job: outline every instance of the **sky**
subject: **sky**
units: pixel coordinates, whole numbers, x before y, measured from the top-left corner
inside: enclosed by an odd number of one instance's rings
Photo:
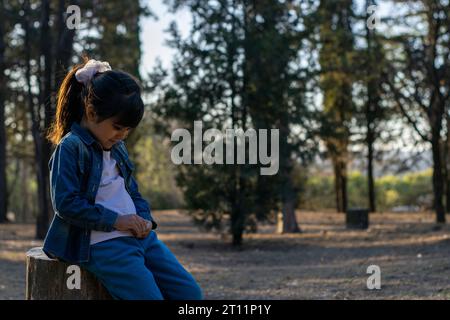
[[[175,14],[169,13],[167,7],[162,0],[143,0],[142,2],[148,5],[157,16],[158,20],[146,17],[141,19],[141,32],[142,52],[141,75],[144,76],[155,66],[157,57],[160,58],[164,67],[169,67],[174,51],[164,44],[169,35],[165,31],[169,26],[171,22],[175,20],[182,35],[187,37],[191,24],[191,17],[190,13],[187,9],[183,9]],[[377,14],[381,17],[388,15],[391,8],[390,0],[381,0],[377,9]],[[365,2],[362,0],[356,0],[356,6],[361,9]]]
[[[142,52],[141,75],[144,76],[155,66],[157,57],[161,60],[164,67],[169,68],[174,51],[165,45],[165,42],[169,36],[165,31],[169,26],[171,22],[175,20],[182,35],[187,36],[190,29],[191,17],[188,10],[184,9],[174,14],[168,12],[167,6],[163,4],[163,0],[148,0],[143,2],[148,4],[150,8],[157,16],[158,20],[151,18],[141,18],[141,32]]]

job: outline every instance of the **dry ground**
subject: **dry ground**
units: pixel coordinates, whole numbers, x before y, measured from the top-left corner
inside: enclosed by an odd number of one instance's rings
[[[183,264],[194,276],[203,289],[206,299],[450,299],[450,224],[436,229],[433,215],[429,213],[377,213],[370,216],[370,228],[366,231],[345,230],[343,214],[320,212],[298,212],[298,220],[303,232],[299,234],[282,235],[274,234],[275,227],[270,225],[261,226],[258,234],[245,235],[244,246],[240,251],[230,247],[229,240],[212,233],[204,233],[196,229],[190,222],[189,218],[177,211],[154,211],[154,216],[159,223],[157,232],[160,239],[165,242]],[[34,225],[9,224],[0,226],[0,299],[23,299],[25,288],[25,253],[29,248],[42,245],[42,241],[33,241]],[[381,268],[381,290],[367,290],[367,267],[374,264]]]

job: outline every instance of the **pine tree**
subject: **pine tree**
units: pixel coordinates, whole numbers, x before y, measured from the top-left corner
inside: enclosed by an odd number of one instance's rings
[[[377,26],[369,27],[370,16],[371,12],[367,9],[377,4],[376,0],[367,0],[364,8],[365,12],[360,17],[361,21],[364,26],[363,33],[359,36],[358,32],[354,32],[355,37],[360,36],[361,41],[364,45],[356,48],[356,55],[353,61],[354,77],[359,89],[355,97],[360,99],[360,105],[356,106],[355,111],[355,116],[356,124],[352,131],[355,132],[352,143],[355,145],[359,143],[366,147],[368,194],[368,207],[371,212],[376,212],[376,201],[374,171],[374,163],[377,152],[375,148],[375,143],[380,140],[380,135],[383,129],[382,125],[392,116],[392,111],[382,104],[382,100],[386,99],[385,92],[383,85],[386,81],[386,75],[389,71],[387,67],[386,54],[384,47],[384,38],[377,30]],[[362,131],[358,140],[356,131],[362,126]]]
[[[178,126],[192,130],[194,120],[202,120],[204,127],[222,130],[226,128],[243,129],[280,129],[280,173],[275,176],[260,177],[259,165],[246,164],[222,165],[190,165],[180,166],[178,180],[195,221],[209,228],[222,229],[224,221],[228,221],[235,246],[241,244],[243,232],[247,230],[256,230],[256,221],[274,218],[273,214],[282,209],[285,223],[284,232],[294,232],[299,230],[295,218],[297,192],[291,178],[294,160],[302,150],[305,138],[296,137],[291,131],[293,124],[303,128],[301,119],[307,124],[307,113],[303,98],[305,87],[304,74],[298,66],[301,41],[305,35],[299,31],[300,9],[292,0],[287,2],[226,0],[218,1],[193,1],[172,1],[172,7],[176,9],[183,4],[190,9],[193,17],[193,26],[190,36],[183,40],[173,25],[171,44],[178,51],[173,70],[173,84],[168,81],[162,86],[162,80],[167,73],[162,70],[154,74],[155,93],[162,93],[153,110],[161,119],[162,124],[169,122],[171,126],[165,130],[170,136],[170,129]]]
[[[338,212],[345,212],[347,208],[347,162],[349,161],[350,123],[354,109],[352,90],[354,79],[352,75],[352,61],[354,57],[354,38],[352,30],[352,20],[354,16],[352,0],[332,0],[328,1],[321,1],[318,10],[318,18],[320,22],[320,45],[319,58],[321,70],[320,82],[323,93],[323,103],[322,136],[325,142],[329,156],[332,161],[335,177],[336,208]]]
[[[156,92],[164,92],[153,108],[154,112],[160,117],[163,124],[170,123],[165,129],[168,134],[176,125],[193,132],[194,121],[202,119],[204,128],[215,128],[219,130],[226,128],[239,128],[246,129],[249,121],[247,106],[243,102],[245,98],[243,94],[245,77],[242,71],[245,58],[243,52],[243,8],[241,0],[220,0],[213,5],[208,1],[173,1],[171,5],[173,10],[186,5],[193,15],[193,24],[190,37],[184,41],[181,37],[174,23],[171,27],[171,36],[170,45],[176,49],[178,53],[173,64],[173,84],[162,85],[161,78],[153,81],[158,84]],[[249,217],[251,197],[249,186],[253,183],[249,166],[238,166],[235,160],[233,165],[183,165],[178,168],[177,181],[184,192],[185,201],[195,222],[207,228],[223,229],[223,221],[228,219],[235,246],[241,244],[243,231]]]
[[[304,132],[309,132],[311,128],[307,127],[307,122],[311,115],[306,106],[305,97],[308,74],[308,68],[300,67],[301,62],[307,59],[302,43],[309,37],[312,30],[305,27],[305,19],[309,17],[305,9],[313,6],[307,2],[289,1],[281,2],[269,1],[248,1],[247,18],[245,38],[246,48],[246,59],[245,72],[248,76],[246,92],[248,97],[249,112],[255,129],[274,128],[280,128],[280,170],[278,175],[270,176],[257,175],[256,202],[256,214],[264,216],[278,210],[282,211],[282,221],[279,221],[279,232],[299,232],[295,212],[298,202],[298,191],[293,181],[293,170],[301,152],[304,156],[311,151],[301,147],[310,137],[301,138],[291,133],[291,128],[295,126]],[[300,25],[305,28],[299,32]]]

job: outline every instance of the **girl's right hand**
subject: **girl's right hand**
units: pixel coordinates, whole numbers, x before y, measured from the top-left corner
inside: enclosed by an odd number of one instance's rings
[[[136,214],[129,214],[127,215],[119,215],[115,223],[114,228],[120,231],[131,231],[135,237],[142,238],[146,237],[151,229],[152,223],[142,218]]]

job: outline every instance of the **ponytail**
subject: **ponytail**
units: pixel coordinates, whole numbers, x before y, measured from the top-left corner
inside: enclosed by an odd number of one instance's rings
[[[84,63],[74,66],[65,77],[58,91],[57,98],[57,102],[55,118],[51,126],[47,135],[47,139],[55,145],[56,145],[61,141],[62,137],[70,131],[71,125],[75,122],[80,122],[84,112],[83,84],[78,82],[75,76],[76,71],[84,66],[87,62],[85,59]]]

